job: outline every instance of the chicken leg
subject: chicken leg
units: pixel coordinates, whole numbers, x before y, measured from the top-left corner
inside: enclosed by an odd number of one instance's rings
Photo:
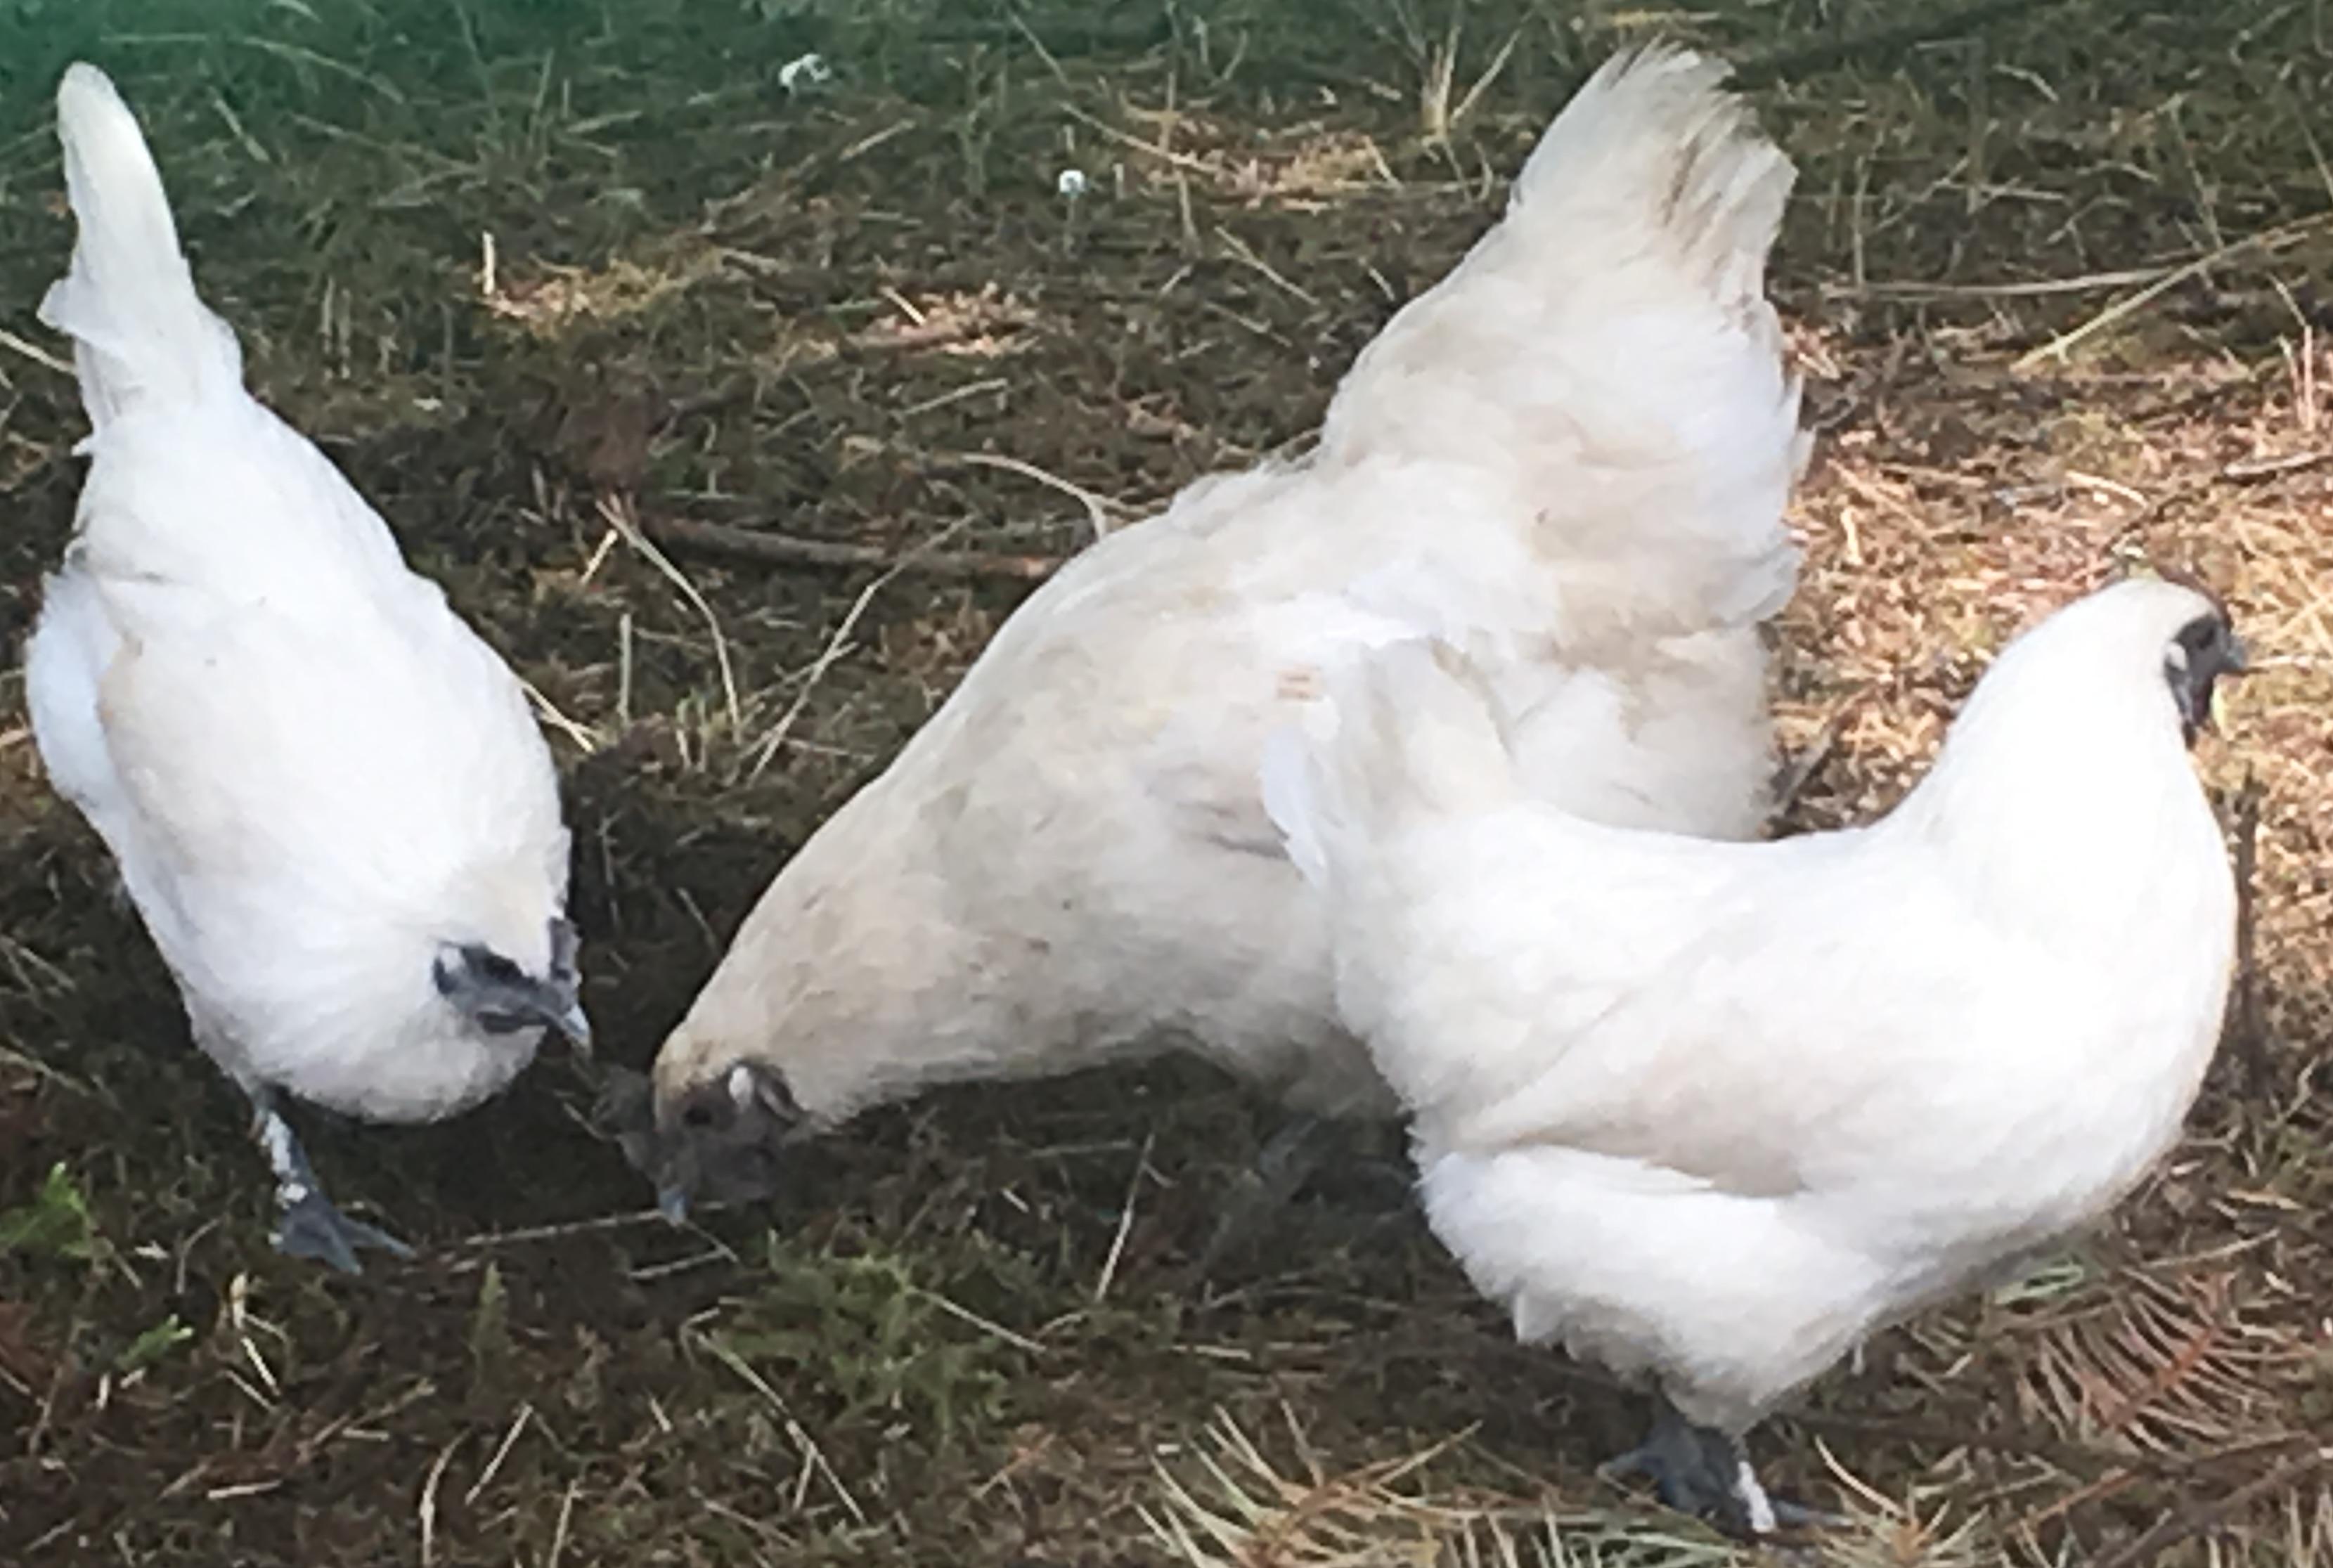
[[[382,1229],[343,1215],[324,1193],[288,1121],[282,1115],[274,1090],[263,1085],[245,1088],[254,1110],[254,1134],[266,1155],[277,1182],[276,1200],[281,1217],[274,1241],[278,1249],[293,1257],[320,1260],[350,1276],[361,1273],[356,1250],[370,1248],[407,1260],[416,1256],[411,1247]]]
[[[1712,1519],[1731,1533],[1752,1538],[1771,1535],[1779,1527],[1826,1527],[1842,1524],[1840,1517],[1770,1496],[1756,1477],[1741,1437],[1691,1423],[1663,1392],[1655,1391],[1653,1428],[1643,1444],[1602,1467],[1608,1477],[1640,1476],[1652,1481],[1661,1503],[1674,1509]]]
[[[1407,1167],[1356,1147],[1362,1127],[1350,1120],[1299,1112],[1289,1115],[1259,1152],[1236,1196],[1230,1200],[1196,1259],[1189,1265],[1182,1279],[1186,1290],[1195,1290],[1263,1241],[1291,1202],[1319,1177],[1334,1167],[1367,1180],[1371,1188],[1383,1188],[1381,1209],[1377,1192],[1364,1194],[1359,1200],[1368,1206],[1367,1225],[1402,1221],[1408,1216],[1414,1181]]]
[[[1332,1157],[1338,1127],[1327,1118],[1299,1113],[1290,1117],[1261,1150],[1242,1193],[1228,1204],[1196,1260],[1189,1267],[1188,1282],[1195,1286],[1211,1276],[1224,1261],[1255,1240],[1271,1221]]]

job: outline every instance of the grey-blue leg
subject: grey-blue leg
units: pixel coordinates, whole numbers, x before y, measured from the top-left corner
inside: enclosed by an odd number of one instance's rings
[[[1602,1467],[1608,1476],[1638,1476],[1651,1480],[1661,1501],[1671,1508],[1711,1519],[1733,1534],[1752,1537],[1772,1535],[1779,1527],[1830,1527],[1845,1523],[1840,1517],[1770,1496],[1756,1477],[1741,1438],[1691,1423],[1663,1393],[1655,1392],[1653,1429],[1642,1444]]]
[[[254,1133],[269,1161],[276,1183],[276,1200],[280,1217],[274,1244],[289,1256],[319,1260],[350,1276],[362,1273],[356,1252],[370,1248],[408,1260],[416,1255],[409,1246],[380,1229],[343,1215],[325,1195],[291,1126],[280,1112],[274,1092],[264,1086],[247,1089],[254,1110]]]

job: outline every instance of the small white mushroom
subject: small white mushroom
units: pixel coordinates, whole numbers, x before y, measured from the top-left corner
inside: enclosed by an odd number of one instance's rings
[[[1063,199],[1073,202],[1084,195],[1089,187],[1088,177],[1082,170],[1075,167],[1062,169],[1057,179],[1056,185],[1057,192]]]

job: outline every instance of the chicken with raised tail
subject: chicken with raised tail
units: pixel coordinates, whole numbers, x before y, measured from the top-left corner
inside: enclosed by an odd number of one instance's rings
[[[1255,788],[1263,740],[1340,665],[1381,644],[1433,634],[1467,649],[1516,716],[1522,770],[1531,789],[1599,820],[1737,838],[1762,826],[1773,763],[1761,625],[1790,598],[1798,559],[1781,515],[1806,448],[1763,270],[1792,180],[1791,167],[1720,86],[1721,64],[1656,48],[1608,63],[1558,117],[1517,178],[1505,215],[1439,285],[1399,311],[1342,379],[1311,454],[1191,485],[1162,514],[1100,539],[1018,607],[949,699],[883,774],[842,808],[780,872],[656,1062],[654,1125],[629,1143],[676,1211],[695,1193],[766,1190],[784,1139],[943,1080],[1061,1072],[1179,1044],[1319,1116],[1391,1112],[1384,1085],[1332,1012],[1325,909],[1284,858]]]
[[[2011,643],[1985,674],[1919,786],[1872,826],[1746,845],[1598,825],[1534,798],[1496,693],[1455,651],[1422,641],[1389,649],[1332,684],[1330,709],[1273,740],[1263,789],[1293,856],[1331,908],[1338,1007],[1409,1110],[1420,1192],[1433,1229],[1526,1342],[1550,1342],[1655,1387],[1656,1426],[1624,1467],[1649,1473],[1667,1500],[1762,1534],[1783,1519],[1746,1462],[1746,1430],[1878,1326],[1992,1275],[2107,1211],[2175,1142],[2219,1037],[2234,943],[2236,893],[2221,831],[2186,751],[2242,652],[2219,604],[2186,586],[2135,578],[2077,601]]]
[[[198,299],[159,177],[134,118],[101,71],[78,63],[64,74],[56,104],[77,241],[68,274],[47,293],[42,319],[73,339],[91,462],[62,567],[49,578],[25,664],[32,728],[51,781],[94,826],[179,989],[196,1041],[245,1091],[278,1184],[280,1248],[354,1272],[359,1248],[408,1250],[389,1233],[342,1215],[327,1199],[282,1111],[278,1092],[371,1121],[436,1121],[494,1095],[528,1063],[547,1031],[586,1046],[573,932],[564,915],[569,856],[553,764],[519,681],[427,581],[408,570],[386,525],[319,451],[246,393],[235,337]]]

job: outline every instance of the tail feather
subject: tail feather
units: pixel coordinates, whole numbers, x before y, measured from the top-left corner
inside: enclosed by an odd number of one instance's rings
[[[1303,733],[1291,726],[1274,734],[1267,744],[1260,779],[1265,809],[1283,837],[1291,858],[1309,881],[1325,889],[1357,868],[1354,855],[1401,823],[1421,817],[1469,814],[1508,804],[1521,794],[1514,762],[1488,689],[1475,668],[1443,642],[1417,640],[1393,645],[1365,655],[1330,678],[1327,701],[1314,708]]]
[[[49,289],[39,312],[43,322],[75,338],[77,368],[87,411],[98,429],[140,400],[188,401],[242,385],[240,355],[232,330],[201,302],[181,249],[163,185],[135,118],[104,72],[83,62],[67,69],[56,98],[68,194],[79,231],[69,272]]]
[[[1684,273],[1718,301],[1742,310],[1763,305],[1764,271],[1796,175],[1791,161],[1759,131],[1744,102],[1723,89],[1728,66],[1692,52],[1656,44],[1610,59],[1573,98],[1527,161],[1510,195],[1509,224],[1534,238],[1571,239],[1583,225],[1628,244],[1651,239]]]
[[[1775,612],[1793,590],[1798,558],[1781,515],[1808,450],[1798,424],[1799,380],[1786,371],[1780,323],[1764,293],[1765,268],[1796,173],[1723,83],[1723,63],[1657,45],[1608,61],[1555,120],[1515,182],[1507,215],[1441,284],[1404,310],[1355,364],[1330,406],[1321,448],[1330,462],[1386,456],[1461,462],[1507,477],[1531,518],[1535,547],[1563,563],[1570,617],[1657,636],[1748,624]]]

